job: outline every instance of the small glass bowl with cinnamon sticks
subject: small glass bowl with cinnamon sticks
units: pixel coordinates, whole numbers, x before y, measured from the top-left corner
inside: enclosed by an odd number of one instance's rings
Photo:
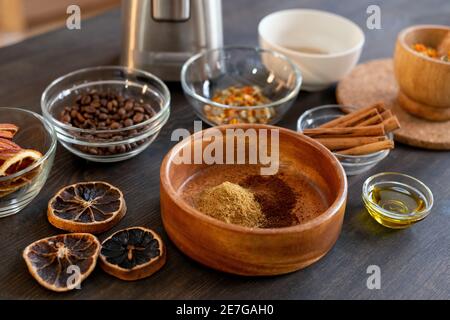
[[[338,105],[326,105],[314,108],[304,112],[298,120],[297,127],[298,131],[320,142],[330,150],[338,158],[345,170],[347,175],[356,175],[365,172],[373,167],[389,155],[390,150],[394,148],[393,131],[399,129],[400,125],[396,116],[381,103],[377,103],[366,107],[360,108]]]

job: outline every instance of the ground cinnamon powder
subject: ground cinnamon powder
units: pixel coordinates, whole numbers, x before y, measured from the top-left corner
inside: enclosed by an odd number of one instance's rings
[[[255,196],[253,193],[238,185],[230,182],[225,182],[217,186],[205,190],[200,193],[195,202],[196,208],[203,213],[222,221],[248,227],[262,227],[267,224],[260,205],[257,201]]]
[[[239,184],[253,193],[256,200],[260,205],[265,218],[265,224],[261,227],[268,228],[276,228],[292,226],[299,223],[298,217],[292,212],[295,206],[297,201],[295,192],[278,176],[269,176],[253,175],[248,177]]]

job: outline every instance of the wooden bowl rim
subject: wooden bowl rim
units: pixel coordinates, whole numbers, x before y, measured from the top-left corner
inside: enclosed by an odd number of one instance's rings
[[[214,225],[219,228],[243,233],[256,234],[280,234],[297,233],[306,230],[311,229],[338,214],[339,210],[345,203],[347,195],[347,178],[344,169],[336,157],[326,148],[318,142],[304,135],[289,129],[276,126],[260,124],[231,124],[212,127],[195,133],[184,139],[171,148],[164,158],[160,168],[160,180],[169,197],[176,203],[186,212],[193,217]],[[227,223],[203,214],[178,196],[171,183],[169,183],[168,172],[172,158],[180,148],[196,139],[207,131],[214,129],[218,129],[222,131],[229,128],[240,129],[252,128],[257,129],[277,129],[284,134],[289,135],[315,148],[331,161],[330,162],[338,176],[338,179],[342,182],[339,187],[338,194],[335,200],[325,211],[315,218],[305,223],[287,227],[277,228],[253,228]]]
[[[406,44],[405,38],[409,33],[414,32],[418,30],[430,29],[435,29],[446,30],[450,33],[450,26],[442,25],[426,24],[421,25],[416,25],[408,27],[402,30],[398,35],[397,39],[399,44],[407,51],[420,58],[430,62],[435,63],[441,64],[446,66],[450,66],[450,63],[438,59],[425,56],[417,52],[411,48]]]

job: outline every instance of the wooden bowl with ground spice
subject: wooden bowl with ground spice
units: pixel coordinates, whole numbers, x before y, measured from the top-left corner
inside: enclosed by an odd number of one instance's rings
[[[347,194],[347,182],[344,170],[332,153],[319,143],[303,135],[287,129],[266,125],[235,124],[216,127],[201,131],[178,143],[164,158],[160,173],[161,208],[163,224],[170,238],[179,249],[198,262],[215,269],[235,274],[254,276],[284,274],[303,268],[317,261],[329,251],[339,236],[343,220]],[[236,164],[238,159],[243,164]]]

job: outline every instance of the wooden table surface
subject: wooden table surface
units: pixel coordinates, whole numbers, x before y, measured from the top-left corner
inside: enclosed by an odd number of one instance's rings
[[[59,145],[51,174],[43,190],[29,206],[17,215],[0,219],[0,298],[58,299],[167,299],[171,298],[236,299],[393,299],[410,298],[441,299],[450,298],[450,153],[422,150],[399,144],[386,160],[368,172],[349,179],[348,205],[341,235],[333,249],[321,260],[308,268],[288,275],[263,278],[249,278],[229,275],[206,268],[185,256],[168,240],[161,223],[159,200],[159,166],[164,155],[174,143],[169,140],[172,130],[181,127],[192,129],[195,116],[183,95],[179,83],[168,84],[172,94],[171,117],[158,138],[144,153],[128,161],[112,164],[99,164],[87,162],[71,154]],[[128,214],[112,231],[129,226],[142,225],[153,228],[163,236],[168,246],[168,262],[162,270],[148,279],[130,283],[113,278],[97,268],[82,285],[82,289],[62,294],[54,293],[41,288],[28,272],[20,254],[24,247],[35,240],[60,233],[47,222],[45,213],[47,201],[60,187],[74,182],[99,179],[107,181],[123,189],[128,205]],[[0,106],[25,107],[40,113],[40,97],[45,87],[55,78],[78,68],[101,65],[117,64],[120,51],[120,12],[114,11],[84,22],[81,31],[57,30],[0,50]],[[225,39],[227,44],[257,45],[257,21],[271,12],[287,8],[302,7],[322,9],[335,12],[350,18],[365,29],[366,39],[362,60],[392,56],[396,34],[406,26],[419,23],[450,24],[450,2],[446,0],[422,1],[376,1],[381,7],[382,30],[370,30],[366,28],[366,7],[374,1],[262,0],[223,0]],[[361,200],[361,187],[364,180],[372,174],[384,171],[397,171],[410,174],[422,180],[434,191],[435,203],[431,215],[421,223],[402,231],[389,230],[379,225],[364,211]],[[301,92],[291,109],[279,125],[294,129],[297,118],[308,108],[335,102],[334,87],[321,92],[313,93]],[[378,265],[381,269],[381,290],[369,290],[366,286],[368,265]]]

